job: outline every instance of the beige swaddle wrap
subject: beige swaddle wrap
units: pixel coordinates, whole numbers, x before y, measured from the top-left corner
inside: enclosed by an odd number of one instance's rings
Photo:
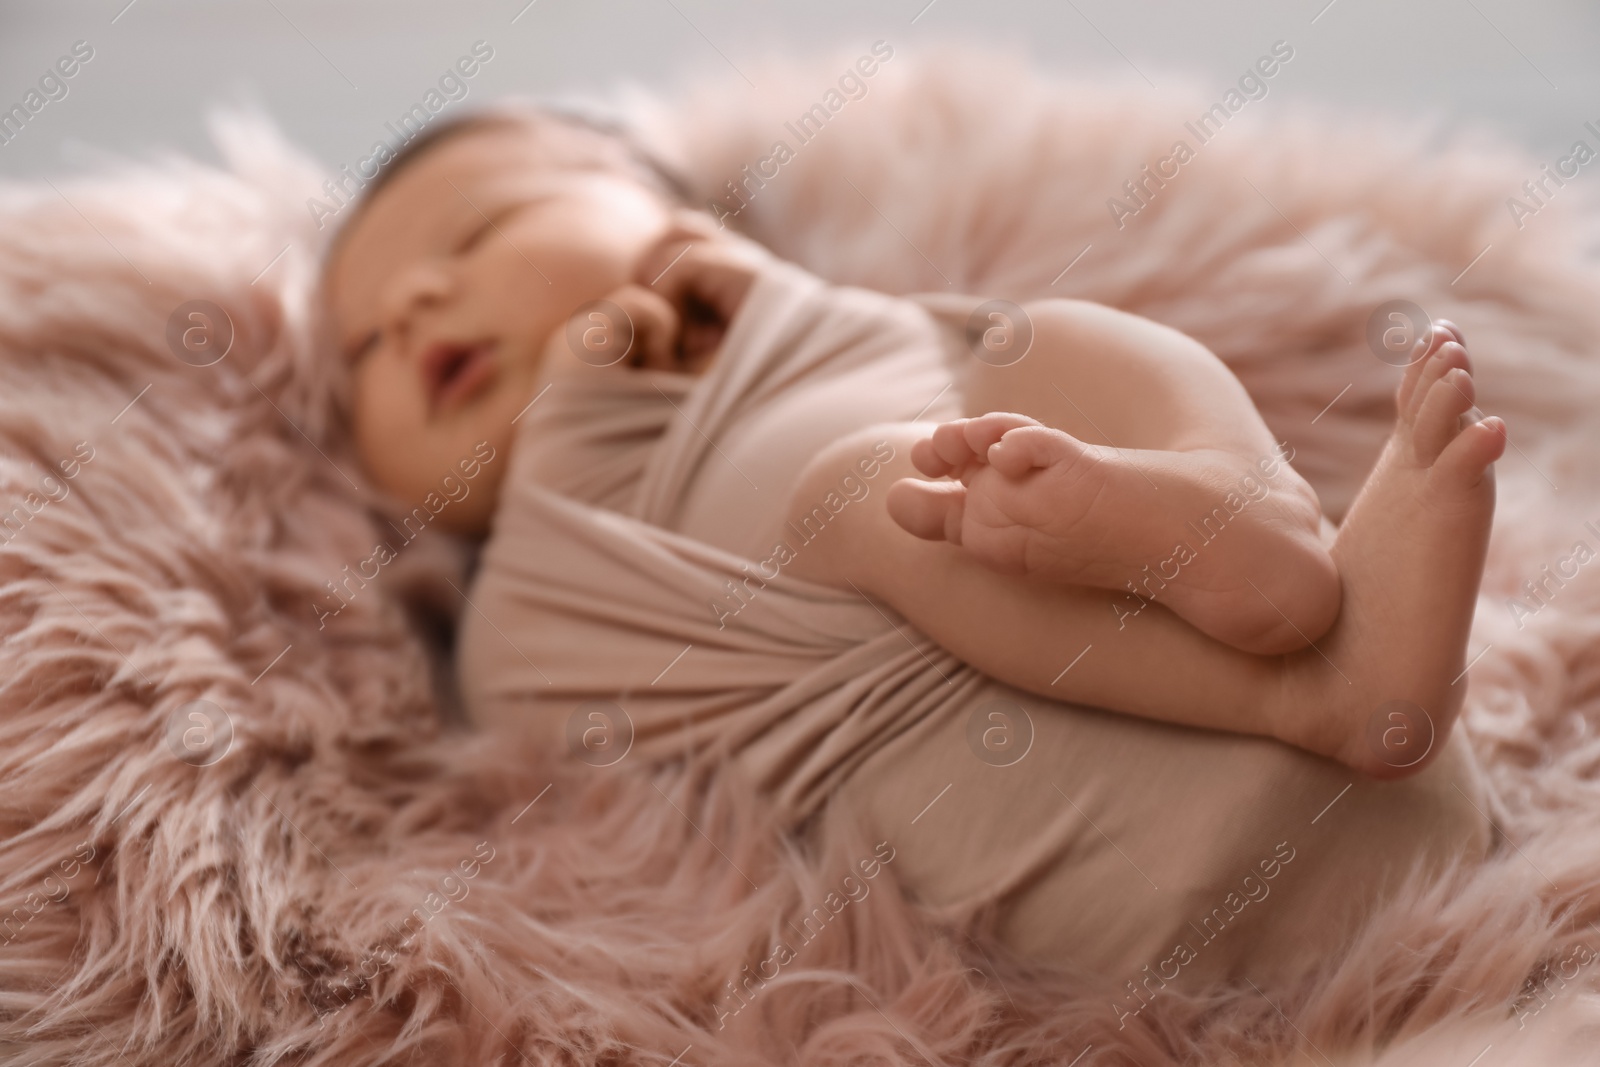
[[[879,423],[955,417],[961,412],[962,325],[976,298],[899,299],[827,284],[775,259],[762,269],[703,378],[569,362],[521,421],[500,502],[459,636],[459,676],[471,718],[597,762],[658,760],[717,749],[772,797],[797,828],[814,816],[855,818],[896,849],[895,873],[920,901],[953,917],[992,904],[1000,937],[1022,952],[1083,965],[1140,983],[1117,1011],[1133,1012],[1163,984],[1218,970],[1265,976],[1336,944],[1352,919],[1413,866],[1481,855],[1488,842],[1478,778],[1459,736],[1425,773],[1398,783],[1364,782],[1340,766],[1275,742],[1175,727],[1044,699],[1000,684],[954,658],[889,609],[861,595],[794,579],[782,570],[835,515],[888,488],[879,454],[864,453],[853,474],[812,507],[803,528],[784,523],[789,497],[807,460],[841,436]]]

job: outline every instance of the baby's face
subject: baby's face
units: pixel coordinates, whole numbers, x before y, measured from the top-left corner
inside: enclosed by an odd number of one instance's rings
[[[345,234],[328,274],[329,300],[344,357],[352,361],[354,435],[361,460],[378,485],[415,506],[452,474],[460,480],[461,461],[475,462],[475,445],[488,440],[497,454],[471,481],[468,496],[447,505],[434,521],[459,533],[485,531],[507,463],[514,420],[533,397],[545,344],[578,308],[628,282],[639,259],[671,226],[671,211],[651,189],[620,173],[554,167],[540,143],[517,127],[494,126],[458,134],[425,151],[378,192]]]

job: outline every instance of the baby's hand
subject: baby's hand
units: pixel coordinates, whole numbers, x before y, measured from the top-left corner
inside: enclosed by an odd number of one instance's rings
[[[719,347],[728,326],[750,290],[759,261],[758,251],[720,236],[714,226],[700,224],[697,216],[686,216],[644,253],[634,274],[634,286],[662,298],[674,310],[681,325],[677,341],[677,356],[681,369],[693,374],[703,370]]]
[[[581,377],[598,373],[608,375],[630,368],[682,371],[678,354],[681,323],[677,312],[665,298],[638,285],[626,284],[606,293],[601,300],[585,305],[549,333],[544,344],[539,373],[541,379],[554,380],[575,375]]]
[[[634,270],[634,280],[604,295],[611,309],[589,305],[549,337],[545,355],[546,374],[578,372],[580,363],[596,367],[619,366],[699,374],[717,353],[729,324],[750,290],[763,253],[758,248],[720,236],[714,226],[697,224],[694,216],[687,216],[649,247]]]
[[[656,292],[635,284],[626,284],[609,293],[604,299],[620,308],[626,316],[632,332],[632,342],[623,361],[629,367],[663,370],[684,370],[679,352],[683,326],[681,316],[668,300]],[[614,328],[619,324],[605,323],[601,328]]]

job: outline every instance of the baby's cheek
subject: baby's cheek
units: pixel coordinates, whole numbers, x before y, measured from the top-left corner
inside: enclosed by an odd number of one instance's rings
[[[397,368],[384,366],[380,360],[372,358],[360,365],[352,377],[351,416],[354,437],[363,465],[379,486],[404,498],[414,497],[419,478],[428,472],[418,473],[418,449],[423,439],[425,409],[421,398],[408,388]]]
[[[465,480],[468,488],[467,494],[454,501],[441,512],[438,520],[443,527],[455,533],[476,536],[487,532],[501,496],[503,481],[508,467],[510,438],[508,434],[504,439],[491,445],[486,440],[472,450],[472,455],[479,460],[475,476]],[[465,479],[463,474],[458,476],[457,481]]]
[[[536,375],[540,380],[553,379],[575,373],[585,366],[568,341],[569,330],[577,331],[578,327],[564,320],[548,333],[540,351]]]

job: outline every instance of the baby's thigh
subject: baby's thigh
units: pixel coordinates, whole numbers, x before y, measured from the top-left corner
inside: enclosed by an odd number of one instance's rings
[[[1358,780],[1340,766],[1273,741],[1171,726],[1045,701],[991,682],[972,700],[941,707],[873,756],[846,782],[832,806],[867,822],[869,831],[896,848],[895,874],[918,901],[954,922],[992,906],[997,937],[1022,955],[1077,966],[1114,978],[1184,984],[1229,973],[1267,980],[1292,972],[1337,948],[1349,931],[1417,865],[1434,869],[1461,857],[1479,858],[1488,846],[1487,824],[1467,799],[1478,787],[1463,745],[1453,748],[1415,778],[1386,783]]]
[[[1254,455],[1269,453],[1274,442],[1249,396],[1232,372],[1210,350],[1185,334],[1145,318],[1087,301],[1056,299],[1024,304],[1021,319],[1007,327],[1032,337],[1022,357],[984,358],[981,339],[973,344],[974,359],[964,361],[963,387],[969,416],[997,410],[1020,412],[1091,443],[1142,449],[1226,448]]]

